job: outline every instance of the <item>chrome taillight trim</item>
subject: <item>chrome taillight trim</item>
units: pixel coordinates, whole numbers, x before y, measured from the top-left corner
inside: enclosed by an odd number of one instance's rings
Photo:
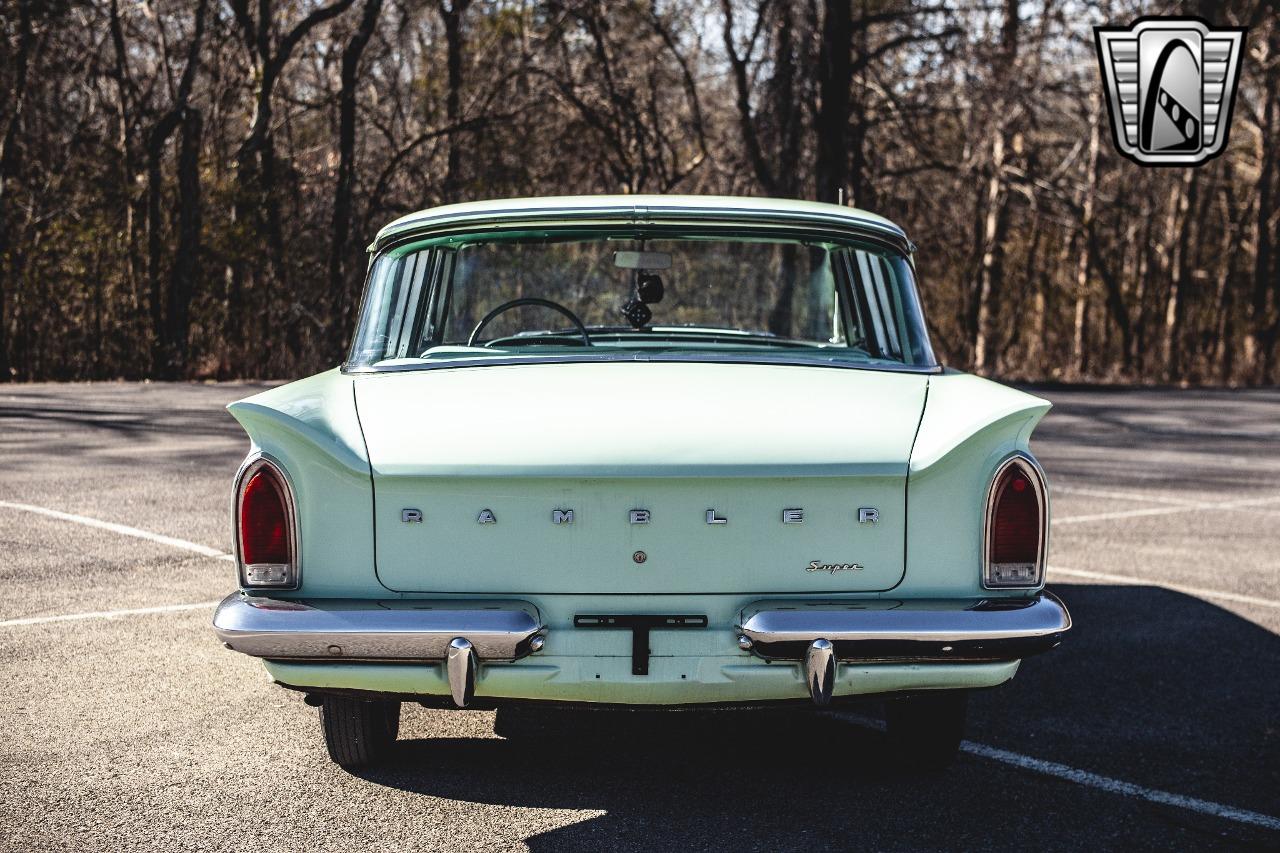
[[[233,554],[237,568],[239,585],[243,590],[292,590],[300,587],[302,561],[300,529],[295,488],[286,468],[278,459],[263,451],[257,451],[246,457],[235,477],[232,493],[232,528]],[[290,566],[292,570],[292,583],[278,585],[248,584],[241,540],[240,517],[244,488],[249,478],[264,467],[271,469],[283,485],[292,555]]]
[[[1029,454],[1019,451],[1005,458],[995,469],[988,483],[984,514],[983,533],[981,544],[981,584],[984,589],[1001,590],[1036,589],[1044,586],[1047,572],[1048,525],[1049,513],[1048,492],[1044,473],[1038,462]],[[1002,476],[1011,467],[1018,467],[1033,485],[1039,509],[1039,520],[1036,583],[1023,585],[993,585],[989,582],[991,570],[990,549],[997,486]]]

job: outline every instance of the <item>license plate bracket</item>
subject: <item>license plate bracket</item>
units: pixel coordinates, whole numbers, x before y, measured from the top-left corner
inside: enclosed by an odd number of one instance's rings
[[[604,614],[585,614],[574,616],[574,628],[618,630],[630,630],[632,634],[632,675],[649,675],[649,641],[650,631],[654,629],[700,629],[708,627],[707,615]]]

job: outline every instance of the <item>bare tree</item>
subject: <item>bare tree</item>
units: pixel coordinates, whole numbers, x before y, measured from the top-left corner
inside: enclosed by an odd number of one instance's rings
[[[916,261],[935,349],[951,364],[1018,379],[1252,383],[1276,382],[1280,347],[1280,29],[1270,0],[1190,4],[1210,21],[1249,26],[1230,144],[1219,159],[1195,169],[1142,169],[1113,153],[1088,18],[1123,20],[1133,4],[998,0],[958,4],[924,0],[307,0],[0,1],[0,379],[292,375],[330,365],[347,337],[360,272],[359,247],[389,218],[445,200],[581,192],[696,192],[850,201],[899,221],[921,248]],[[779,277],[743,297],[766,305],[769,329],[788,335],[803,250],[781,247]]]
[[[1280,334],[1280,273],[1275,260],[1277,236],[1277,178],[1280,173],[1280,153],[1276,149],[1275,140],[1280,132],[1280,26],[1273,18],[1259,61],[1266,69],[1262,93],[1263,108],[1259,131],[1257,156],[1260,164],[1255,190],[1257,197],[1255,219],[1255,251],[1249,312],[1249,331],[1245,340],[1245,358],[1255,381],[1269,381],[1276,367],[1276,347]]]
[[[186,62],[171,108],[160,117],[147,134],[147,268],[149,301],[153,335],[152,371],[165,378],[179,375],[184,367],[189,302],[198,268],[200,207],[198,152],[202,121],[199,111],[190,107],[191,92],[198,72],[208,0],[199,0],[194,13],[193,31],[189,41]],[[161,203],[163,187],[162,158],[171,135],[181,127],[183,156],[179,156],[179,247],[175,257],[168,295],[164,294],[162,273],[164,242]]]
[[[444,26],[446,46],[447,87],[446,104],[446,116],[448,125],[452,128],[457,128],[461,119],[461,98],[463,83],[463,67],[465,46],[462,28],[463,20],[472,0],[437,0],[437,7]],[[461,156],[461,148],[458,142],[459,131],[453,130],[446,136],[448,149],[443,187],[444,197],[450,201],[456,200],[458,186]]]
[[[272,0],[258,0],[256,13],[251,13],[248,0],[229,0],[249,58],[254,91],[254,109],[249,131],[236,153],[237,196],[235,218],[248,234],[265,225],[268,269],[263,295],[262,336],[265,343],[273,340],[274,299],[275,285],[287,286],[284,239],[280,202],[277,191],[277,164],[273,125],[273,97],[276,86],[297,47],[316,27],[346,11],[355,0],[338,0],[314,10],[277,40],[273,37],[276,9]],[[240,338],[238,326],[246,267],[243,257],[237,257],[228,270],[228,321],[224,332],[232,342]],[[266,344],[261,351],[267,356],[271,350]]]
[[[7,282],[16,279],[21,270],[20,253],[22,248],[11,245],[12,224],[10,209],[11,184],[21,167],[22,150],[18,137],[28,98],[28,79],[35,39],[33,27],[32,0],[19,0],[16,27],[16,48],[12,54],[11,84],[0,142],[0,363],[0,379],[8,379],[10,370],[8,330],[6,303]]]
[[[995,90],[998,94],[995,112],[993,116],[989,159],[985,165],[989,172],[984,199],[985,216],[982,227],[981,248],[973,328],[973,362],[978,370],[989,372],[993,366],[992,338],[996,303],[1003,283],[1005,246],[1008,229],[1008,198],[1005,172],[1013,141],[1025,113],[1020,94],[1012,88],[1018,72],[1020,27],[1019,0],[1005,0],[999,47],[996,57]]]
[[[342,340],[351,304],[348,294],[347,258],[350,253],[350,231],[354,186],[356,136],[357,130],[356,95],[361,57],[375,30],[382,7],[382,0],[366,0],[358,26],[343,50],[339,99],[338,160],[337,179],[334,193],[328,267],[329,275],[330,323],[329,338],[335,345]]]

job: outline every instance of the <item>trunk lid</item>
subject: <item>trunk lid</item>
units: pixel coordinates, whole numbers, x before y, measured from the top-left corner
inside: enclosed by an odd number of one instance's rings
[[[906,469],[925,398],[927,375],[849,369],[735,364],[606,362],[431,369],[360,376],[355,383],[356,402],[373,472],[377,576],[395,591],[490,593],[804,593],[884,590],[897,585],[905,569]],[[859,508],[875,508],[880,519],[859,523]],[[631,510],[648,511],[648,523],[632,523]],[[404,510],[418,510],[423,521],[404,520]]]

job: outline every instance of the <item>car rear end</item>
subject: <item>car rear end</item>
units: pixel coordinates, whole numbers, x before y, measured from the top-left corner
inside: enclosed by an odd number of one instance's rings
[[[389,704],[409,700],[449,707],[489,707],[511,701],[637,706],[709,706],[791,702],[818,705],[873,695],[950,697],[1010,680],[1022,658],[1054,647],[1071,625],[1064,606],[1043,590],[1049,513],[1047,486],[1027,441],[1049,404],[1032,396],[928,364],[847,363],[810,352],[724,357],[664,349],[503,357],[445,347],[441,361],[405,359],[383,340],[388,354],[370,368],[333,370],[231,405],[253,444],[235,482],[234,515],[241,588],[219,606],[214,627],[227,647],[261,658],[274,680],[332,707],[331,752],[358,762],[365,753],[334,747],[387,739]],[[919,736],[920,718],[902,710],[895,726]]]
[[[221,639],[233,648],[265,659],[277,681],[304,689],[336,688],[441,697],[466,705],[473,697],[637,704],[697,704],[809,698],[821,705],[840,696],[946,686],[990,686],[1012,676],[1019,658],[1054,646],[1070,623],[1060,604],[1042,592],[1048,506],[1043,474],[1018,440],[1045,408],[1031,397],[989,386],[1025,408],[964,437],[927,465],[891,461],[898,449],[849,415],[878,399],[881,424],[899,417],[909,450],[919,431],[955,420],[929,413],[924,390],[942,407],[954,381],[987,390],[981,379],[937,376],[908,383],[892,375],[821,371],[797,378],[781,368],[697,366],[701,379],[764,388],[785,412],[816,394],[845,400],[838,440],[798,418],[762,425],[779,446],[737,457],[760,423],[731,410],[723,421],[701,416],[693,394],[677,406],[695,415],[676,431],[628,413],[605,393],[613,371],[652,371],[658,385],[687,368],[674,365],[595,365],[602,386],[583,398],[606,403],[593,419],[567,417],[553,434],[522,431],[502,447],[481,428],[429,422],[427,380],[419,375],[348,377],[334,372],[233,406],[259,443],[236,479],[236,539],[243,591],[228,598],[216,619]],[[381,396],[423,401],[423,412],[401,406],[399,424],[419,424],[420,443],[389,429],[367,428],[351,450],[371,454],[355,471],[340,463],[332,436],[320,447],[305,439],[301,407],[311,404],[334,419],[336,400],[365,419],[357,404]],[[490,422],[513,395],[534,422],[543,418],[539,375],[574,370],[569,365],[525,367],[524,391],[472,404],[477,423]],[[450,679],[450,643],[465,640],[471,653],[455,655]]]

